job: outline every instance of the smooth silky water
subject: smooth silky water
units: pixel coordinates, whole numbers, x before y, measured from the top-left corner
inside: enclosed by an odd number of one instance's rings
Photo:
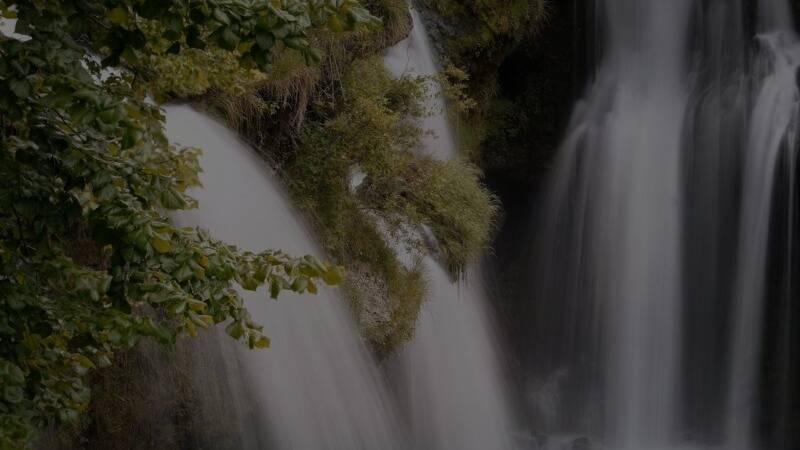
[[[794,164],[798,135],[798,46],[786,0],[765,0],[756,2],[717,0],[599,0],[595,2],[599,61],[584,99],[578,101],[535,220],[534,309],[531,325],[550,334],[531,346],[533,363],[526,396],[536,431],[549,436],[589,436],[594,447],[622,450],[701,449],[750,450],[766,448],[758,428],[762,380],[763,317],[769,301],[765,287],[776,172],[782,159]],[[754,12],[755,26],[747,25]]]
[[[764,49],[758,62],[765,75],[755,100],[744,162],[743,198],[739,231],[738,260],[733,324],[731,340],[733,352],[730,381],[726,443],[730,449],[750,449],[757,445],[755,426],[757,418],[754,407],[758,402],[759,382],[758,376],[762,342],[762,329],[768,248],[770,236],[770,211],[779,159],[786,150],[794,153],[799,131],[800,94],[798,90],[798,67],[800,63],[800,45],[794,31],[787,29],[766,29],[770,32],[759,37]],[[788,7],[767,11],[767,23],[785,27],[790,25],[784,21],[788,14]]]
[[[424,261],[428,279],[428,299],[422,309],[413,340],[399,353],[394,365],[399,386],[400,400],[411,428],[412,449],[500,449],[513,448],[512,435],[514,426],[506,395],[507,391],[500,363],[500,352],[493,326],[479,266],[471,268],[462,282],[455,282],[436,260],[428,256]],[[411,12],[413,27],[409,37],[389,49],[383,62],[394,76],[434,76],[439,70],[435,53],[419,13],[412,7]],[[428,84],[430,97],[426,106],[432,113],[422,121],[421,127],[429,133],[424,138],[422,151],[438,159],[458,158],[456,140],[446,114],[446,106],[437,83],[429,79]]]
[[[253,426],[249,448],[309,449],[381,449],[402,448],[400,424],[395,419],[394,408],[379,370],[359,336],[342,298],[330,289],[323,289],[317,296],[282,293],[278,302],[270,300],[264,290],[243,293],[254,319],[265,326],[265,332],[272,340],[271,349],[255,351],[237,346],[242,376],[236,383],[243,384],[246,398],[238,400]],[[264,161],[229,129],[188,106],[166,106],[167,134],[171,142],[202,148],[204,152],[201,158],[203,188],[191,193],[199,202],[199,209],[180,213],[175,219],[179,225],[200,226],[211,231],[215,237],[249,250],[278,248],[295,255],[320,254],[305,226]]]
[[[393,393],[360,338],[341,298],[328,289],[316,297],[284,294],[279,302],[268,301],[264,292],[245,294],[250,308],[274,343],[270,351],[240,351],[226,373],[234,380],[244,448],[301,448],[530,449],[572,450],[588,443],[595,450],[763,450],[759,421],[767,266],[778,165],[796,157],[798,106],[797,72],[800,54],[785,0],[758,1],[755,25],[749,26],[747,0],[596,0],[599,63],[586,93],[576,104],[532,231],[536,238],[532,301],[538,302],[529,326],[541,330],[542,339],[531,343],[531,359],[535,361],[524,396],[531,423],[522,423],[510,409],[502,359],[479,266],[472,267],[463,281],[456,283],[433,257],[423,260],[429,280],[429,300],[423,307],[414,338],[388,365]],[[280,248],[295,254],[320,253],[267,166],[227,128],[186,106],[168,106],[167,127],[171,141],[203,147],[204,187],[196,192],[201,209],[180,214],[176,221],[210,229],[216,236],[247,249]],[[410,37],[388,50],[385,61],[393,75],[433,76],[440,68],[419,13],[412,8],[413,28]],[[437,83],[429,81],[431,115],[421,122],[427,131],[421,150],[440,160],[459,156]]]

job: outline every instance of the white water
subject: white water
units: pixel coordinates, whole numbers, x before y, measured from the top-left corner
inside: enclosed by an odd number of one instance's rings
[[[410,10],[413,25],[410,35],[405,39],[389,49],[384,57],[384,61],[387,68],[395,77],[408,76],[428,77],[426,84],[429,96],[427,106],[431,113],[422,120],[421,126],[427,133],[423,137],[423,150],[430,155],[438,159],[448,159],[456,156],[457,148],[454,135],[451,130],[446,113],[446,105],[440,93],[441,89],[438,83],[431,78],[438,74],[440,70],[425,27],[418,11],[413,6]]]
[[[680,329],[680,193],[679,178],[680,144],[687,95],[683,71],[683,54],[690,1],[612,1],[606,5],[606,25],[610,31],[604,61],[599,69],[595,85],[574,119],[562,153],[557,185],[552,195],[556,208],[568,208],[569,173],[586,164],[590,169],[583,175],[587,200],[585,218],[589,242],[587,258],[594,270],[588,295],[601,305],[604,325],[606,428],[609,442],[615,448],[635,450],[669,445],[672,436],[679,365]],[[542,300],[558,302],[558,297]]]
[[[599,365],[588,359],[580,363],[592,368],[589,377],[602,386],[599,396],[590,395],[575,404],[588,405],[586,410],[563,408],[561,396],[566,393],[555,391],[548,407],[555,424],[570,414],[589,424],[574,437],[588,434],[585,430],[598,430],[604,448],[616,450],[720,448],[725,450],[761,449],[756,428],[771,197],[779,157],[797,139],[798,93],[795,78],[800,57],[794,34],[774,30],[789,30],[785,1],[758,3],[760,39],[764,49],[753,77],[758,82],[751,106],[737,97],[728,107],[741,108],[747,124],[722,444],[701,445],[685,437],[685,351],[689,343],[682,342],[686,326],[683,267],[684,204],[682,161],[690,105],[688,49],[690,11],[697,3],[691,0],[620,0],[601,3],[606,33],[602,61],[592,88],[577,107],[560,155],[547,212],[551,217],[543,237],[554,242],[568,240],[572,265],[565,273],[549,274],[577,287],[568,290],[581,301],[572,306],[587,310],[596,329],[591,348],[601,355]],[[316,298],[285,295],[278,304],[265,300],[265,293],[250,300],[256,317],[273,339],[273,349],[257,353],[241,351],[241,361],[248,375],[241,379],[252,398],[238,400],[254,430],[246,430],[248,448],[417,448],[421,449],[510,449],[513,424],[479,272],[473,269],[467,283],[456,284],[432,257],[424,262],[430,278],[430,300],[422,311],[414,340],[394,361],[399,368],[397,391],[406,423],[398,423],[381,378],[337,296],[327,293]],[[215,235],[246,248],[279,247],[298,254],[317,252],[280,190],[270,179],[271,173],[229,130],[186,107],[168,107],[168,128],[171,139],[203,147],[206,189],[198,192],[202,209],[182,215],[179,220],[209,228]],[[435,75],[438,66],[419,15],[412,11],[415,26],[411,36],[390,50],[385,61],[395,75]],[[433,133],[425,140],[424,150],[438,159],[457,157],[454,139],[435,82],[429,106],[436,112],[423,123]],[[571,435],[554,436],[546,447],[552,449],[570,448],[577,441]],[[559,294],[538,301],[576,302]],[[571,366],[558,371],[571,378]],[[410,437],[399,438],[407,424]],[[709,161],[726,158],[707,154]],[[711,151],[699,145],[693,152]]]
[[[496,449],[511,448],[511,422],[497,359],[498,349],[495,345],[487,317],[491,314],[484,304],[485,300],[478,279],[474,278],[460,286],[450,281],[448,274],[434,261],[428,258],[426,265],[429,278],[429,300],[422,310],[413,341],[398,357],[401,373],[401,390],[412,430],[413,449]]]
[[[393,408],[375,364],[358,335],[354,324],[342,300],[333,292],[323,289],[319,296],[284,294],[274,303],[263,290],[256,293],[244,293],[248,307],[257,322],[265,325],[265,332],[272,340],[272,348],[260,351],[241,350],[239,356],[247,375],[240,380],[250,397],[242,408],[250,407],[258,440],[252,448],[307,449],[388,449],[400,447],[399,426],[394,417]],[[200,209],[179,214],[176,221],[182,225],[198,225],[211,231],[215,237],[256,252],[266,248],[279,248],[296,255],[319,253],[303,223],[292,210],[291,205],[264,162],[246,145],[224,126],[187,106],[167,106],[167,135],[172,142],[202,148],[203,188],[192,193],[199,201]]]
[[[479,270],[475,267],[466,281],[456,284],[435,260],[429,257],[425,261],[429,282],[428,301],[423,307],[413,340],[397,359],[401,374],[400,390],[412,432],[412,449],[502,449],[511,447],[512,422],[499,363],[498,352]],[[438,67],[424,26],[417,11],[412,8],[413,28],[410,37],[388,50],[385,65],[396,76],[430,76],[438,73]],[[431,93],[428,106],[434,113],[422,123],[424,129],[432,132],[424,142],[424,151],[439,160],[458,157],[454,136],[445,113],[445,106],[436,83],[430,83]]]
[[[566,324],[567,345],[551,347],[573,353],[555,356],[540,380],[562,379],[566,387],[532,399],[552,423],[552,433],[591,435],[613,450],[677,449],[682,448],[763,449],[767,441],[759,424],[770,411],[761,388],[779,392],[764,375],[765,313],[768,304],[766,280],[770,242],[784,242],[770,235],[777,170],[783,158],[793,164],[798,138],[800,45],[792,29],[789,5],[785,0],[757,1],[757,37],[747,35],[748,2],[680,0],[597,0],[596,6],[602,34],[601,61],[586,97],[578,103],[559,156],[542,213],[546,217],[538,263],[537,301],[561,306],[565,319],[542,307],[545,317]],[[754,38],[760,48],[751,60],[747,58]]]
[[[727,433],[727,445],[732,449],[750,449],[757,445],[754,428],[758,403],[758,374],[762,340],[762,328],[771,204],[776,171],[781,151],[796,142],[798,136],[799,100],[796,74],[800,60],[800,44],[790,28],[760,37],[764,50],[760,57],[767,74],[763,80],[754,106],[745,157],[743,193],[738,251],[734,319],[731,339],[733,352],[729,393]],[[776,18],[767,21],[771,24],[780,23],[781,14],[786,14],[788,8],[779,8]]]

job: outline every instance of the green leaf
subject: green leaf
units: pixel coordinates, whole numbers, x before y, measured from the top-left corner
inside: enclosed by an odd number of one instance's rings
[[[187,303],[190,309],[197,312],[201,312],[205,310],[207,306],[205,302],[192,298],[191,298],[187,300]]]
[[[342,267],[338,266],[331,266],[323,273],[322,278],[325,283],[329,285],[337,285],[344,281],[344,272]]]
[[[192,323],[202,328],[206,328],[213,324],[213,318],[209,315],[199,315],[191,311],[190,310],[188,314]]]
[[[14,404],[20,403],[23,399],[24,394],[22,388],[18,386],[6,386],[3,390],[3,398],[8,402]]]
[[[127,24],[130,19],[130,15],[127,9],[123,6],[119,6],[111,10],[106,13],[108,20],[114,24],[122,26]]]
[[[243,278],[241,282],[241,286],[246,290],[250,291],[254,291],[258,289],[259,284],[256,279],[250,276],[247,276]]]
[[[224,25],[230,25],[230,20],[226,13],[220,9],[215,9],[212,14],[212,17],[217,21]]]
[[[304,277],[300,277],[296,279],[292,283],[291,287],[293,291],[300,293],[305,292],[305,291],[308,286],[308,279]]]
[[[79,354],[78,354],[74,356],[75,362],[79,365],[85,368],[91,369],[96,368],[94,364],[90,359],[83,355]]]
[[[290,48],[297,50],[302,50],[308,47],[309,43],[307,39],[295,37],[285,38],[284,41],[285,45]]]
[[[303,51],[303,54],[306,64],[310,66],[314,66],[319,65],[322,59],[322,53],[319,49],[310,47]]]
[[[238,45],[240,41],[240,37],[229,28],[225,28],[222,32],[221,37],[221,46],[226,49],[231,51],[235,49]]]
[[[281,286],[279,281],[278,280],[273,278],[271,281],[270,286],[270,295],[272,299],[277,299],[279,295],[281,290]]]
[[[297,19],[296,17],[287,11],[282,9],[272,8],[272,12],[283,21],[291,23],[291,22],[295,22]]]
[[[335,32],[340,32],[344,30],[344,26],[339,18],[336,14],[331,14],[328,20],[327,24],[330,29]]]
[[[275,37],[270,33],[261,31],[256,33],[256,42],[259,47],[263,50],[270,50],[274,46],[275,42]]]
[[[259,336],[255,338],[253,344],[255,348],[257,348],[261,349],[270,347],[271,343],[269,338],[263,335],[259,335]]]
[[[192,277],[194,273],[191,268],[187,265],[182,265],[174,274],[176,279],[181,282],[185,281]]]
[[[169,241],[165,239],[158,235],[153,235],[150,240],[151,245],[157,252],[162,253],[166,253],[170,251],[172,247]]]
[[[236,340],[240,339],[243,335],[245,331],[243,324],[239,321],[235,321],[226,326],[225,332],[234,339]]]
[[[359,7],[351,7],[348,11],[348,15],[354,22],[359,23],[375,26],[380,25],[382,22],[380,18],[376,17],[369,13],[365,8]]]
[[[31,90],[31,86],[29,82],[25,79],[13,79],[8,82],[10,90],[18,97],[22,98],[26,98],[30,96]]]
[[[275,37],[279,39],[283,39],[287,37],[292,30],[292,26],[289,24],[284,24],[271,30],[271,32]]]
[[[169,309],[171,313],[175,315],[182,314],[185,310],[187,305],[187,301],[181,301],[171,305]]]

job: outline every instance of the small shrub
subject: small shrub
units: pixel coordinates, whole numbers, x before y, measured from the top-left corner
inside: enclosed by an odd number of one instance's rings
[[[177,54],[150,55],[148,59],[148,67],[152,74],[150,85],[152,90],[157,96],[185,98],[200,96],[212,89],[225,91],[232,95],[243,95],[247,86],[265,77],[264,73],[253,69],[246,69],[241,66],[238,56],[231,52],[220,49],[211,49],[205,50],[188,48]]]
[[[299,201],[309,207],[325,226],[330,242],[337,243],[332,250],[341,252],[345,242],[358,241],[362,237],[349,235],[354,228],[345,224],[344,214],[358,213],[359,209],[379,216],[387,232],[401,237],[413,247],[419,247],[416,228],[423,225],[429,227],[438,240],[437,248],[453,274],[458,274],[486,245],[498,207],[496,200],[480,183],[480,173],[475,167],[460,161],[440,162],[418,154],[421,133],[417,120],[424,116],[425,80],[414,77],[392,79],[377,57],[355,62],[342,80],[342,100],[332,117],[306,126],[302,146],[289,166],[290,174]],[[355,201],[349,192],[347,177],[356,166],[367,175]]]

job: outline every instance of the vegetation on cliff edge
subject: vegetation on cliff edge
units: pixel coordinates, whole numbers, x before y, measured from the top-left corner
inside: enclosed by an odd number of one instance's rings
[[[310,257],[295,258],[278,251],[248,252],[215,240],[202,230],[174,227],[163,213],[195,206],[185,189],[198,185],[197,150],[171,146],[163,134],[163,114],[147,100],[140,66],[157,48],[151,29],[157,24],[159,44],[167,40],[166,55],[198,48],[230,52],[243,67],[269,71],[273,59],[287,48],[299,52],[309,63],[319,61],[319,52],[308,42],[306,30],[319,26],[341,29],[376,20],[353,1],[308,2],[291,0],[263,2],[207,0],[180,2],[113,0],[104,1],[48,1],[0,3],[0,14],[6,18],[18,17],[16,31],[25,37],[0,37],[0,126],[3,144],[0,153],[0,323],[0,448],[23,448],[38,429],[55,422],[72,420],[87,407],[90,395],[84,376],[94,368],[108,366],[117,352],[133,345],[140,337],[152,337],[163,343],[212,324],[226,322],[226,332],[256,348],[270,344],[244,308],[234,285],[250,290],[267,283],[274,298],[282,289],[314,293],[319,280],[333,285],[342,279],[341,270]],[[88,50],[102,58],[102,63],[95,62]],[[122,65],[132,70],[108,70]],[[165,320],[152,320],[153,311]]]
[[[419,154],[423,131],[419,121],[432,111],[426,111],[427,80],[413,77],[392,78],[371,49],[361,58],[335,50],[337,43],[333,43],[320,72],[309,77],[304,71],[290,69],[299,65],[288,58],[275,64],[287,68],[282,79],[268,77],[243,97],[211,96],[210,103],[278,168],[299,206],[308,212],[328,253],[348,269],[347,290],[362,331],[379,355],[391,353],[412,336],[417,313],[424,297],[424,277],[419,266],[401,264],[397,250],[408,249],[418,257],[426,250],[420,230],[426,226],[435,237],[434,250],[455,276],[480,253],[487,243],[497,208],[495,199],[481,184],[478,170],[464,161],[440,162]],[[351,182],[356,173],[364,177],[357,188]],[[452,85],[451,93],[460,93],[461,86]],[[350,45],[344,35],[338,45]]]

